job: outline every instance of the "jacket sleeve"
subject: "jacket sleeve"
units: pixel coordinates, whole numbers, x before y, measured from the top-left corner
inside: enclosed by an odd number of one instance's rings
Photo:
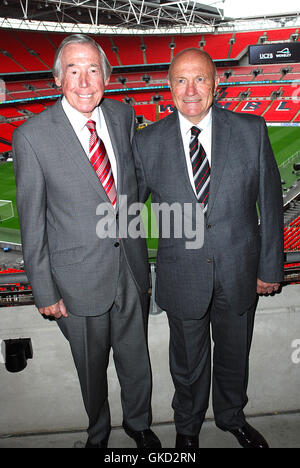
[[[284,235],[283,212],[283,202],[281,184],[281,180],[278,168],[273,152],[268,135],[266,123],[262,120],[261,130],[260,165],[259,195],[258,204],[260,212],[260,224],[261,246],[258,274],[258,278],[265,282],[281,282],[284,278]]]
[[[20,221],[22,244],[25,270],[33,291],[36,306],[40,308],[52,305],[58,302],[60,295],[54,282],[51,274],[46,225],[47,221],[46,212],[46,184],[43,172],[36,154],[29,141],[19,129],[14,133],[13,142],[13,155],[14,169],[17,188],[17,207]]]
[[[139,149],[139,134],[138,131],[133,141],[133,151],[137,178],[139,191],[139,202],[144,203],[146,202],[149,197],[150,193],[150,190],[147,183],[147,179],[146,178],[142,160],[141,153]]]

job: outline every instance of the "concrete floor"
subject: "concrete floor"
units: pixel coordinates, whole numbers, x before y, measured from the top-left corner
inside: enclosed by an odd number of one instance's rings
[[[291,413],[287,414],[283,414],[252,417],[248,418],[248,422],[260,432],[264,435],[271,448],[300,448],[300,413]],[[85,432],[75,431],[70,432],[66,432],[46,434],[34,434],[0,437],[0,448],[84,448],[87,436]],[[213,421],[209,420],[204,423],[200,437],[200,448],[241,448],[236,440],[230,433],[226,433],[218,429],[215,425]],[[159,424],[153,426],[153,429],[160,439],[162,443],[163,448],[170,448],[174,447],[175,435],[175,429],[173,424]],[[114,428],[111,433],[109,444],[109,448],[136,448],[134,442],[125,433],[122,428]]]
[[[41,317],[33,305],[1,309],[0,330],[0,340],[16,338],[32,338],[34,357],[23,372],[13,374],[6,371],[0,355],[0,448],[83,448],[87,437],[85,431],[87,420],[83,406],[76,372],[68,344],[60,332],[56,324]],[[300,285],[294,285],[283,289],[280,295],[260,298],[250,360],[249,402],[246,408],[247,421],[262,433],[272,448],[300,448],[300,303]],[[160,438],[164,448],[174,448],[175,434],[171,402],[174,390],[170,376],[168,358],[168,326],[166,314],[150,315],[149,326],[149,345],[153,375],[153,402],[154,430]],[[120,389],[112,358],[108,369],[109,390],[113,429],[110,437],[109,448],[135,448],[135,444],[120,427],[122,420],[122,411],[120,403]],[[214,424],[211,404],[200,437],[200,448],[240,448],[233,435],[218,430]]]

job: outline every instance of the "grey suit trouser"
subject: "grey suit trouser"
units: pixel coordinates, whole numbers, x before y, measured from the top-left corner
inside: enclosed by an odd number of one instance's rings
[[[211,382],[211,331],[214,344],[213,355],[213,365],[212,400],[216,425],[224,430],[235,429],[244,426],[245,418],[243,410],[248,400],[247,393],[249,355],[253,331],[254,318],[256,305],[251,305],[247,311],[239,311],[233,310],[219,282],[215,271],[213,298],[205,316],[198,320],[179,320],[169,315],[170,335],[170,367],[175,389],[175,394],[173,400],[174,418],[177,432],[186,435],[197,436],[202,426],[209,403],[209,398]]]
[[[112,347],[114,361],[121,388],[121,398],[124,422],[132,429],[138,431],[148,429],[151,423],[151,399],[152,381],[147,342],[147,327],[149,304],[148,293],[143,296],[138,292],[124,258],[124,254],[120,251],[120,271],[116,298],[110,310],[105,314],[93,317],[86,317],[74,316],[68,311],[70,317],[57,320],[58,325],[70,344],[72,353],[79,377],[84,404],[89,418],[89,424],[88,433],[90,441],[95,444],[99,442],[109,435],[111,428],[108,395],[107,369],[109,361],[110,350]]]

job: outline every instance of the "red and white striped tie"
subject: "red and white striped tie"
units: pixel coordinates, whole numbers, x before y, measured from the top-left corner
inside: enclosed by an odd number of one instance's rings
[[[116,188],[113,175],[111,166],[106,150],[105,146],[103,142],[98,136],[96,129],[96,124],[93,120],[89,120],[86,125],[90,132],[89,148],[90,162],[96,173],[97,173],[98,177],[114,208],[116,207],[117,195]]]

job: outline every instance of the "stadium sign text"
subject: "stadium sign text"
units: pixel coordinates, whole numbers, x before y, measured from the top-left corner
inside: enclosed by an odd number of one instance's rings
[[[265,64],[290,63],[295,63],[300,62],[300,43],[280,43],[278,44],[269,44],[250,46],[249,49],[249,63],[254,65]]]

